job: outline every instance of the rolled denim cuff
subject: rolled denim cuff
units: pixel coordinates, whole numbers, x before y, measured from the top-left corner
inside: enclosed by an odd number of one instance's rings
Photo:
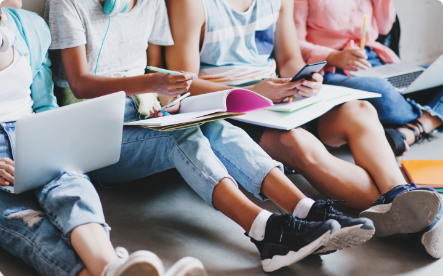
[[[71,234],[74,229],[80,226],[92,223],[96,223],[101,225],[104,229],[109,239],[110,237],[110,235],[111,227],[106,223],[94,221],[87,221],[83,222],[74,227],[65,234],[62,234],[62,237],[64,241],[68,244],[72,246],[71,241]]]
[[[254,178],[251,184],[250,189],[249,191],[254,194],[254,196],[261,200],[261,201],[265,201],[269,199],[261,193],[261,191],[264,179],[270,172],[273,169],[277,167],[278,168],[283,172],[284,172],[284,168],[283,164],[277,161],[272,159],[272,161],[268,162],[256,173]]]
[[[441,106],[441,103],[439,103],[433,108],[427,105],[425,105],[423,106],[413,100],[412,100],[408,98],[407,101],[416,108],[419,112],[420,113],[418,117],[419,118],[422,116],[424,111],[428,112],[431,116],[438,117],[442,122],[443,120],[443,114],[441,114],[434,109],[439,108],[443,110],[443,106]],[[443,133],[443,125],[436,129],[439,133]]]
[[[215,187],[220,183],[220,181],[226,178],[230,179],[236,186],[238,189],[238,184],[236,180],[231,176],[228,174],[225,175],[221,174],[220,175],[214,176],[214,175],[210,177],[211,181],[215,185],[211,185],[208,189],[204,195],[200,195],[206,202],[209,206],[218,211],[219,210],[215,208],[213,204],[213,196]]]

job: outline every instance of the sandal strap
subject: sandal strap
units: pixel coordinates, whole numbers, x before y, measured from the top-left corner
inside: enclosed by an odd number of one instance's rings
[[[411,121],[413,122],[407,123],[413,125],[418,128],[419,132],[417,132],[415,128],[408,126],[410,125],[405,124],[404,126],[409,129],[413,131],[415,136],[415,142],[413,143],[418,143],[418,144],[422,143],[425,139],[429,141],[430,141],[430,139],[429,135],[426,131],[425,128],[421,122],[417,120]]]
[[[419,131],[418,133],[416,129],[406,124],[404,125],[400,126],[406,128],[410,130],[414,133],[415,139],[414,143],[420,139],[420,135]]]

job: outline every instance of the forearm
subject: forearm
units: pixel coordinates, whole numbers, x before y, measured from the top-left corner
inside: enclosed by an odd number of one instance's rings
[[[279,74],[281,78],[292,78],[305,66],[305,62],[302,59],[298,58],[292,58],[283,64],[279,69]]]
[[[215,83],[205,80],[199,79],[195,79],[197,80],[194,80],[189,91],[190,92],[194,95],[198,95],[203,94],[220,91],[230,89],[232,89],[232,87],[220,84]]]
[[[87,74],[78,77],[75,81],[69,81],[70,88],[75,96],[80,99],[89,99],[109,94],[120,91],[125,91],[128,96],[137,94],[155,92],[157,91],[151,86],[153,74],[150,74],[141,76],[122,78],[115,78],[92,75],[93,74]]]

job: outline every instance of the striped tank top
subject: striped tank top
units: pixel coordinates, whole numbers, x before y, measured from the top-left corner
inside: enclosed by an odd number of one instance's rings
[[[238,12],[225,0],[202,0],[204,7],[206,20],[205,31],[205,35],[200,55],[200,67],[199,78],[227,85],[237,85],[266,78],[272,77],[276,75],[276,63],[271,55],[273,51],[274,47],[275,32],[281,6],[281,0],[254,0],[249,9],[244,12]]]

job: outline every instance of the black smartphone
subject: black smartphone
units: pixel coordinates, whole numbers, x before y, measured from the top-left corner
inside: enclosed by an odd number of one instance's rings
[[[292,79],[291,82],[293,82],[297,81],[301,79],[309,80],[312,78],[312,74],[315,73],[317,73],[325,67],[327,63],[326,61],[321,61],[323,62],[314,63],[305,65]]]

